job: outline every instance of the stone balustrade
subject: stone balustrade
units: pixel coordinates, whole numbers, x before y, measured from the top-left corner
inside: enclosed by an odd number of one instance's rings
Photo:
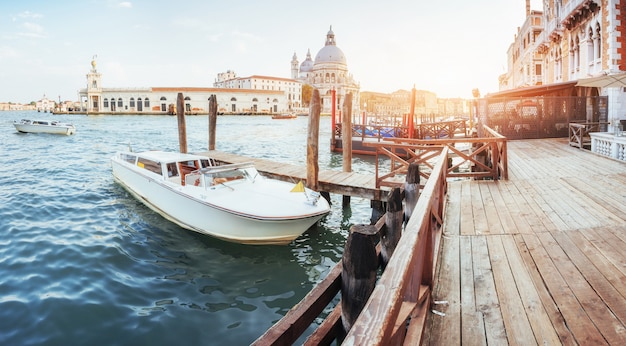
[[[619,160],[626,161],[626,132],[621,132],[621,136],[615,136],[615,134],[606,132],[590,132],[591,140],[591,151],[598,154],[611,157]]]

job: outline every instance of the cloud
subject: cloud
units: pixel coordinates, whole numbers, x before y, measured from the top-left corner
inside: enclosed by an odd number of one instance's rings
[[[18,51],[11,47],[5,46],[1,46],[0,49],[0,61],[1,61],[8,58],[10,59],[19,57],[19,55]]]
[[[42,26],[41,25],[30,22],[25,22],[21,25],[21,29],[24,31],[18,33],[18,35],[23,37],[38,38],[45,38],[46,36],[45,32]]]
[[[132,8],[132,3],[128,1],[120,1],[122,2],[115,0],[110,0],[107,2],[107,6],[109,7],[116,8]]]
[[[17,18],[16,17],[13,18],[14,21],[18,20],[16,19],[18,18],[21,19],[38,19],[43,17],[43,15],[36,13],[34,13],[29,11],[25,11],[17,15]]]

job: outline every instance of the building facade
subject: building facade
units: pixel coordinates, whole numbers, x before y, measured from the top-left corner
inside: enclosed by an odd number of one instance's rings
[[[223,89],[243,89],[269,91],[279,91],[284,93],[286,98],[288,112],[300,111],[302,107],[302,83],[294,79],[266,76],[255,75],[248,77],[238,78],[233,70],[228,70],[227,72],[219,73],[213,87]]]
[[[104,88],[102,82],[102,74],[97,71],[95,57],[91,63],[92,68],[87,75],[87,87],[79,91],[82,107],[89,114],[113,114],[117,113],[136,114],[175,114],[175,109],[179,92],[183,94],[185,114],[208,114],[210,95],[216,95],[219,114],[271,114],[288,112],[297,89],[298,82],[285,79],[268,77],[258,84],[252,76],[248,82],[243,82],[237,87],[224,86],[220,87],[160,87],[138,88]],[[230,71],[228,72],[234,76],[234,72]]]
[[[519,89],[522,96],[524,88],[543,86],[543,90],[554,93],[557,88],[561,88],[563,96],[608,96],[608,119],[613,127],[621,120],[626,119],[626,83],[608,83],[626,73],[626,7],[618,0],[543,0],[543,11],[530,11],[530,0],[526,0],[526,20],[516,36],[507,53],[508,63],[508,72],[500,76],[500,91]]]
[[[348,67],[347,60],[344,53],[336,44],[335,35],[331,27],[326,36],[325,46],[319,50],[314,60],[311,58],[310,49],[307,53],[306,59],[300,65],[295,52],[291,61],[291,78],[301,82],[301,83],[310,85],[314,88],[319,90],[321,101],[321,113],[332,113],[332,90],[334,89],[336,93],[336,103],[337,111],[343,109],[343,103],[347,94],[352,94],[352,114],[359,114],[362,107],[360,99],[360,85],[349,72]]]

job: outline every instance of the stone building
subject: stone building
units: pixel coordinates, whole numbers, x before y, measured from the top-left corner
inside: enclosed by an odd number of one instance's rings
[[[212,94],[216,95],[219,113],[238,114],[266,114],[283,113],[289,111],[298,88],[299,83],[285,79],[269,77],[265,78],[259,78],[260,84],[256,83],[257,78],[251,77],[236,88],[218,87],[158,87],[136,88],[104,88],[102,81],[102,75],[96,68],[96,62],[95,57],[91,63],[92,67],[87,76],[87,87],[79,91],[82,107],[89,114],[113,114],[117,113],[134,114],[173,114],[177,103],[178,93],[183,93],[185,114],[208,114],[209,98]]]

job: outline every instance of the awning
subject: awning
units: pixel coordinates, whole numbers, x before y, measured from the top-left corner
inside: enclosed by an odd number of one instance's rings
[[[612,87],[626,87],[626,73],[622,72],[623,73],[612,74],[595,77],[582,79],[579,79],[576,86],[589,87],[597,87],[601,88]]]
[[[558,94],[564,92],[571,95],[570,90],[576,86],[576,81],[565,82],[543,85],[532,86],[506,90],[494,93],[487,94],[484,98],[520,97],[549,96],[562,96]]]

